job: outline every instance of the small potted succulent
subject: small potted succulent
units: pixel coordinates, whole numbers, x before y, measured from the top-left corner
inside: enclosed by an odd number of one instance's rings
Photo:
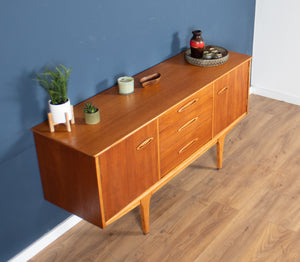
[[[69,78],[71,72],[71,68],[67,69],[65,66],[61,65],[59,66],[61,67],[55,66],[55,70],[50,70],[52,69],[46,68],[40,75],[36,74],[36,79],[33,80],[38,81],[41,87],[49,94],[50,100],[48,101],[50,113],[52,114],[53,122],[58,124],[59,123],[66,123],[65,113],[69,113],[68,114],[69,121],[73,118],[70,101],[67,95],[67,90]]]
[[[96,124],[100,122],[100,115],[99,110],[96,106],[91,103],[85,103],[84,112],[85,116],[85,120],[86,124],[90,124],[91,125]]]

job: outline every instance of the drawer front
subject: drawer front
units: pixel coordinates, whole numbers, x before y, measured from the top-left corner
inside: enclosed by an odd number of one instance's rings
[[[178,129],[184,124],[195,117],[206,107],[208,103],[212,103],[212,92],[213,86],[209,85],[198,92],[194,95],[186,99],[170,110],[164,114],[159,118],[159,129],[160,133],[164,132],[164,131],[168,132],[169,130]]]
[[[179,164],[186,159],[212,138],[212,120],[213,98],[213,90],[212,86],[209,86],[192,97],[185,101],[167,113],[159,119],[160,141],[161,177],[165,175]],[[182,112],[180,108],[186,108]]]
[[[186,159],[192,154],[197,151],[200,147],[210,140],[212,136],[212,123],[211,119],[207,119],[207,120],[203,122],[198,128],[193,130],[184,136],[178,136],[178,139],[173,139],[172,144],[170,139],[168,142],[169,146],[165,146],[161,142],[161,151],[160,156],[161,162],[160,167],[161,165],[161,178]]]

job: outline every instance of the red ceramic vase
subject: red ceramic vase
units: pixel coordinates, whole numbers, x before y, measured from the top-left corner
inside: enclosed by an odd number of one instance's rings
[[[203,39],[201,35],[202,33],[202,31],[200,30],[196,30],[192,32],[193,34],[193,36],[190,41],[191,52],[191,56],[194,58],[202,58],[203,54],[204,46],[205,44]]]

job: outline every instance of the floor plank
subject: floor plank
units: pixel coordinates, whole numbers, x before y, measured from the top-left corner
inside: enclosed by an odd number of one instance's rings
[[[272,261],[276,262],[289,261],[300,261],[299,246],[296,251],[294,243],[298,242],[297,244],[299,245],[299,241],[297,238],[297,234],[283,227],[270,223],[264,228],[259,237],[251,246],[245,254],[241,261],[250,262],[259,262]]]
[[[255,95],[250,95],[250,112],[235,128],[230,131],[225,140],[223,169],[216,169],[216,147],[212,148],[183,171],[169,183],[153,195],[150,204],[150,234],[142,235],[139,208],[136,208],[103,230],[83,221],[74,227],[32,259],[32,262],[41,261],[45,262],[92,261],[114,262],[133,261],[161,261],[236,262],[296,262],[300,261],[300,123],[300,107]]]

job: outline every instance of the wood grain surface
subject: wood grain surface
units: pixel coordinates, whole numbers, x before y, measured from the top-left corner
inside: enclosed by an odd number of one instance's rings
[[[106,262],[135,261],[226,262],[300,262],[300,179],[299,175],[300,165],[300,107],[251,94],[249,113],[236,127],[229,132],[225,139],[223,166],[222,170],[217,170],[215,163],[216,159],[216,146],[213,147],[152,196],[150,206],[150,219],[151,229],[148,235],[141,234],[140,211],[138,207],[102,230],[86,222],[82,221],[35,257],[31,261],[55,262],[64,261],[101,261]]]
[[[230,72],[219,79],[215,83],[214,92],[214,102],[215,100],[214,109],[214,135],[218,134],[222,130],[236,119],[241,115],[247,111],[248,107],[248,103],[247,103],[249,91],[249,71],[250,61],[247,63],[245,63],[235,70]]]
[[[212,138],[212,123],[213,101],[213,86],[209,85],[202,89],[194,95],[183,101],[164,114],[159,119],[160,154],[161,172],[161,176],[165,175]]]
[[[159,180],[158,152],[157,125],[157,119],[127,138],[100,155],[99,160],[101,169],[100,173],[101,175],[102,191],[105,217],[106,221],[113,217],[118,212]]]
[[[72,133],[65,132],[65,127],[61,125],[55,127],[55,133],[50,133],[47,120],[31,129],[43,136],[48,137],[91,156],[97,156],[102,152],[132,133],[137,129],[158,117],[171,108],[222,76],[231,71],[241,64],[246,63],[247,65],[252,57],[230,51],[230,58],[227,63],[220,66],[208,68],[204,68],[192,65],[186,62],[182,53],[134,76],[135,82],[135,89],[133,94],[127,95],[119,95],[117,85],[112,87],[105,91],[87,100],[96,105],[100,111],[101,122],[99,124],[87,126],[84,122],[84,101],[74,107],[75,123],[72,127]],[[162,75],[159,84],[145,88],[141,88],[138,80],[144,76],[152,74],[158,72]]]
[[[51,141],[36,133],[34,136],[36,143],[36,147],[44,195],[45,199],[70,212],[84,218],[88,221],[102,227],[105,226],[103,222],[103,213],[101,212],[100,203],[99,190],[96,172],[95,158],[86,155],[64,145],[63,144]]]

